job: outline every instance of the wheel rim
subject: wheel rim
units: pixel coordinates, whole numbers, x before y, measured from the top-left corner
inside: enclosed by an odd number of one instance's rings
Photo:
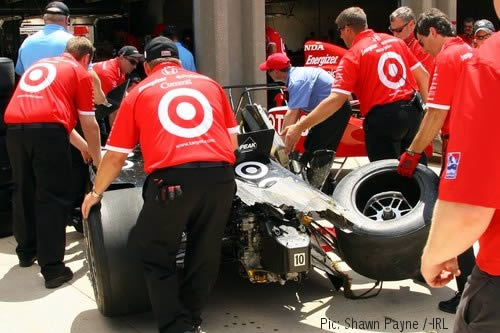
[[[389,191],[387,192],[383,192],[372,196],[367,202],[363,210],[364,215],[373,220],[381,222],[400,218],[405,215],[413,209],[401,192],[393,191]]]

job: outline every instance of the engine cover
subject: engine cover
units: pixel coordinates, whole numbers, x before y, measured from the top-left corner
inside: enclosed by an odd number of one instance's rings
[[[294,227],[281,224],[283,221],[275,221],[269,220],[262,223],[261,262],[264,269],[279,274],[283,274],[295,272],[304,272],[310,270],[310,239],[308,235],[300,232]]]

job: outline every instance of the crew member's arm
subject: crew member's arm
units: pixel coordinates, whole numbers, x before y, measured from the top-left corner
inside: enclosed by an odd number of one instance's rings
[[[97,105],[101,104],[105,105],[108,103],[105,95],[102,89],[101,83],[100,79],[95,71],[90,71],[90,74],[92,78],[94,98],[94,103]]]
[[[230,136],[232,144],[234,148],[234,149],[238,149],[239,145],[238,146],[237,135],[236,133],[230,133]]]
[[[424,102],[425,103],[427,103],[428,94],[429,74],[421,64],[414,69],[413,68],[412,73],[416,81],[419,88],[419,91],[421,95]]]
[[[84,219],[87,219],[91,208],[94,205],[99,201],[102,194],[119,174],[128,155],[128,153],[122,153],[108,150],[105,154],[99,167],[95,180],[93,191],[87,194],[82,205],[82,214]]]
[[[99,127],[96,120],[94,115],[84,115],[80,114],[79,119],[84,135],[88,145],[88,150],[92,158],[93,163],[95,167],[99,167],[101,159],[101,148]]]
[[[487,228],[496,209],[491,208],[447,201],[442,200],[438,200],[434,209],[433,218],[428,239],[422,255],[421,271],[427,283],[432,287],[442,287],[452,280],[454,276],[460,274],[458,268],[456,257],[472,246],[475,241],[480,237]],[[450,235],[454,236],[450,240]]]
[[[88,151],[88,147],[87,143],[75,129],[73,129],[73,130],[70,134],[69,139],[71,144],[79,150],[85,163],[89,163],[92,159]]]
[[[283,120],[282,129],[284,129],[291,125],[296,123],[300,115],[300,109],[289,109],[285,114]]]
[[[349,95],[336,92],[332,92],[329,96],[322,101],[318,106],[305,117],[301,118],[298,122],[283,129],[281,135],[285,136],[285,149],[287,153],[290,153],[295,147],[300,137],[302,132],[320,123],[338,111],[347,100]]]

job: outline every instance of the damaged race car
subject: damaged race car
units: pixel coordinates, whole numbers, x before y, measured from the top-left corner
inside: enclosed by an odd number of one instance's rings
[[[237,107],[232,104],[240,127],[238,160],[234,167],[237,189],[223,238],[222,255],[225,261],[238,262],[241,275],[253,283],[275,283],[284,284],[291,280],[299,282],[308,277],[314,267],[324,271],[336,289],[343,289],[347,297],[355,297],[350,290],[348,277],[334,265],[330,252],[337,253],[354,271],[378,281],[399,280],[418,276],[420,255],[426,239],[437,191],[438,176],[425,167],[419,165],[412,179],[403,178],[396,173],[397,160],[378,161],[355,170],[342,179],[336,187],[333,197],[317,190],[330,171],[332,156],[325,159],[318,153],[319,163],[312,163],[309,172],[297,174],[289,170],[290,162],[283,152],[281,140],[268,120],[266,111],[259,105],[249,102],[248,98],[259,86],[244,89]],[[118,179],[108,188],[100,205],[93,208],[88,219],[83,223],[89,272],[99,310],[105,316],[123,315],[148,310],[150,305],[141,265],[128,246],[129,236],[134,227],[142,205],[142,185],[145,178],[140,150],[136,149],[129,157]],[[185,247],[183,243],[178,254],[178,265],[182,266]]]

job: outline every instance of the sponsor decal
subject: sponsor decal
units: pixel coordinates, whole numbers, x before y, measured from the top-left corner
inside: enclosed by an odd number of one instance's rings
[[[158,106],[158,116],[161,123],[165,130],[174,135],[185,138],[196,138],[206,133],[211,127],[213,123],[213,110],[207,98],[200,91],[189,88],[179,88],[168,91],[162,98]]]
[[[307,44],[305,45],[304,46],[304,51],[310,51],[325,50],[324,45],[322,44]]]
[[[248,137],[246,141],[239,146],[239,150],[243,153],[249,152],[255,150],[257,147],[257,143],[250,137]]]
[[[264,177],[268,172],[268,167],[264,164],[259,162],[253,161],[244,162],[236,166],[235,173],[239,176],[246,179],[258,179]]]
[[[447,160],[445,174],[445,179],[456,179],[461,156],[461,152],[451,152],[447,154]]]
[[[338,60],[339,60],[339,56],[328,56],[330,55],[324,56],[317,56],[309,55],[306,60],[305,65],[306,66],[316,65],[317,66],[330,65],[337,64]]]
[[[31,67],[21,78],[19,85],[22,90],[30,93],[34,93],[39,92],[43,90],[49,86],[54,80],[57,72],[56,68],[53,64],[49,63],[40,63]]]
[[[380,81],[387,87],[395,90],[400,88],[404,86],[406,82],[406,69],[402,56],[394,52],[385,52],[380,58],[378,64],[377,70]]]

